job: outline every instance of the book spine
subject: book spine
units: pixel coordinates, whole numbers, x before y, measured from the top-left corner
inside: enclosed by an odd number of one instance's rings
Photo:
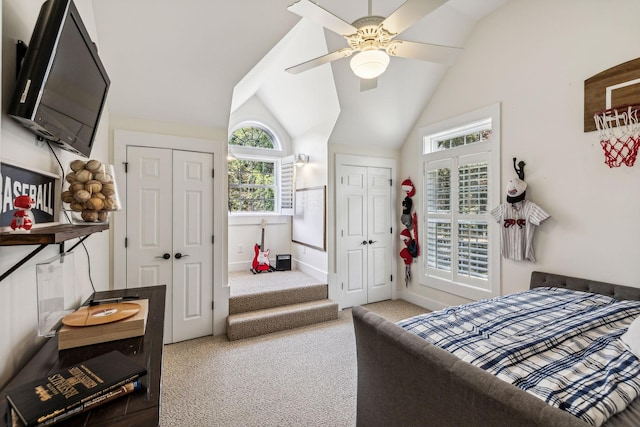
[[[45,415],[40,416],[35,420],[28,421],[24,419],[8,395],[8,400],[10,404],[20,416],[26,427],[36,427],[53,424],[49,422],[50,420],[70,416],[83,411],[83,406],[88,402],[100,397],[105,394],[113,390],[133,382],[139,378],[140,374],[136,374],[100,390],[82,399],[69,404],[66,407],[57,409]]]
[[[9,406],[7,412],[7,426],[10,427],[25,427],[25,425],[22,421],[22,420],[11,406]]]
[[[129,394],[137,390],[141,389],[141,383],[139,379],[131,382],[127,383],[84,402],[83,404],[69,411],[59,415],[42,423],[37,424],[36,427],[43,427],[57,423],[72,416],[88,411],[96,407]]]

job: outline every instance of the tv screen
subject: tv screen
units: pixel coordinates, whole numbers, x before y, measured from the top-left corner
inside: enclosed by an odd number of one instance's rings
[[[66,150],[89,157],[110,84],[110,80],[91,39],[72,0],[47,0],[42,7],[18,76],[16,88],[7,113],[36,134],[56,144]]]

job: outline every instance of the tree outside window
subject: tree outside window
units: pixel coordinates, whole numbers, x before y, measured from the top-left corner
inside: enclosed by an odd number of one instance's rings
[[[229,173],[229,212],[275,212],[276,206],[275,163],[267,161],[238,159],[228,163]]]
[[[228,162],[228,180],[229,184],[228,205],[229,213],[277,212],[278,206],[276,199],[278,193],[277,188],[278,159],[270,156],[267,150],[273,150],[277,147],[274,136],[266,129],[255,126],[249,126],[237,129],[232,134],[229,140],[229,145],[234,146],[255,149],[265,149],[265,155],[258,156],[254,155],[250,156],[236,155],[236,159]]]

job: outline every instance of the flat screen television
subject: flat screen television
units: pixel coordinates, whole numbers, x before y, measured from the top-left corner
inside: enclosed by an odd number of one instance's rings
[[[9,106],[8,114],[34,133],[58,145],[63,149],[88,157],[92,149],[100,117],[105,105],[110,80],[77,9],[72,0],[47,0],[42,6],[17,79],[16,88]]]

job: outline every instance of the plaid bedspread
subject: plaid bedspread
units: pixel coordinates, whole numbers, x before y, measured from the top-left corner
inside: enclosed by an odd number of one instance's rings
[[[619,338],[640,312],[640,301],[618,301],[606,296],[557,288],[537,288],[527,291],[475,302],[402,320],[399,325],[440,347],[557,407],[567,411],[593,425],[599,426],[616,413],[621,411],[640,394],[640,362],[626,347]]]

